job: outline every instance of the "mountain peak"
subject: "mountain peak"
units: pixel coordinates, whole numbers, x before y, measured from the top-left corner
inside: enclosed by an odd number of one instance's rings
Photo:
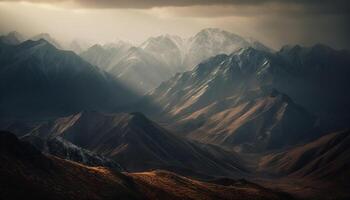
[[[233,39],[236,40],[241,40],[248,43],[244,38],[234,33],[224,30],[217,28],[205,28],[207,29],[203,29],[196,34],[195,37],[205,36],[206,37],[212,37],[209,39],[220,40],[227,38]]]
[[[143,113],[139,112],[132,112],[131,114],[130,112],[131,118],[130,120],[138,125],[143,125],[152,124],[152,123]]]
[[[15,37],[21,41],[25,40],[24,39],[24,38],[19,32],[15,31],[12,31],[10,32],[6,35]]]
[[[21,47],[30,48],[37,46],[40,46],[48,48],[52,48],[56,49],[56,47],[44,39],[41,39],[37,40],[27,40],[20,44]]]
[[[50,43],[54,46],[59,49],[61,49],[61,45],[53,38],[52,38],[50,34],[46,33],[41,33],[37,35],[36,35],[29,39],[36,41],[42,39],[43,39]]]

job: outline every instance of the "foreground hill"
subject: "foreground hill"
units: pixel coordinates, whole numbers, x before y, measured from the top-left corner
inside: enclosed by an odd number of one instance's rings
[[[216,180],[211,183],[194,180],[164,171],[153,171],[149,172],[133,173],[130,176],[133,177],[141,191],[146,194],[149,199],[191,199],[199,199],[203,200],[216,199],[228,199],[232,200],[247,199],[285,199],[283,200],[293,199],[291,196],[284,193],[277,193],[254,184],[248,182],[244,180],[238,181],[226,179],[224,180]]]
[[[286,199],[288,196],[254,185],[247,183],[237,184],[230,186],[219,185],[197,181],[179,176],[175,174],[167,172],[154,172],[130,174],[121,174],[120,172],[101,167],[89,167],[73,162],[42,154],[28,143],[19,141],[14,135],[8,132],[0,132],[0,198],[8,200],[15,199],[95,199],[184,199],[243,199]]]
[[[3,199],[95,199],[140,199],[131,188],[132,182],[124,175],[116,171],[112,171],[105,168],[95,167],[88,167],[72,162],[61,159],[51,156],[45,156],[28,143],[19,141],[15,136],[7,132],[0,132],[0,149],[0,198]]]
[[[124,104],[137,97],[123,86],[114,78],[100,69],[91,65],[72,52],[59,50],[46,41],[42,39],[38,41],[26,41],[18,45],[8,45],[0,42],[0,112],[2,116],[11,116],[20,117],[31,116],[31,119],[38,117],[44,117],[68,114],[87,109],[103,110],[107,109],[111,109]]]
[[[236,154],[225,151],[218,147],[194,143],[174,135],[148,119],[140,113],[124,114],[126,113],[115,114],[111,114],[95,112],[84,112],[64,118],[57,119],[56,121],[41,125],[32,131],[29,135],[45,138],[50,138],[59,136],[67,140],[80,147],[113,159],[119,163],[126,169],[130,171],[142,171],[152,169],[165,169],[184,174],[209,176],[214,175],[222,176],[227,175],[236,177],[245,173],[244,161],[239,158]]]

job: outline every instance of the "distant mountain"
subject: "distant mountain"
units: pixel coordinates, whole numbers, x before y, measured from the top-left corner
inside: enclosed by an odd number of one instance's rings
[[[213,56],[220,54],[229,54],[241,48],[253,47],[260,50],[271,51],[270,49],[258,41],[250,39],[246,39],[238,35],[222,30],[214,28],[208,28],[202,30],[195,35],[187,39],[182,38],[174,35],[163,35],[156,37],[152,37],[145,41],[145,42],[139,47],[152,54],[174,72],[182,72],[191,69],[201,62]]]
[[[150,38],[140,45],[140,48],[151,54],[160,62],[173,73],[185,71],[187,69],[183,63],[186,56],[187,48],[187,40],[175,35],[162,35],[157,37],[152,37]]]
[[[271,50],[259,42],[249,39],[245,39],[237,35],[218,29],[204,29],[194,36],[187,39],[174,35],[163,35],[149,38],[138,47],[133,47],[127,43],[119,42],[116,46],[110,47],[96,45],[81,53],[82,58],[94,65],[98,66],[118,77],[122,77],[126,85],[129,85],[141,93],[145,93],[158,86],[161,82],[166,80],[176,73],[192,69],[195,65],[208,58],[215,55],[224,53],[229,54],[240,48],[250,47],[254,47],[262,50],[269,51]]]
[[[4,35],[0,36],[0,43],[3,43],[12,45],[16,45],[24,41],[24,37],[19,33],[15,31],[13,31],[11,32],[6,35]]]
[[[209,175],[220,175],[241,176],[246,170],[243,166],[244,161],[242,160],[233,153],[225,151],[215,146],[198,144],[193,142],[189,142],[184,139],[174,135],[148,119],[140,113],[126,114],[107,114],[95,112],[85,112],[59,119],[49,124],[44,124],[40,127],[32,131],[30,135],[42,138],[50,138],[59,136],[71,142],[76,145],[115,160],[125,168],[130,171],[142,171],[152,169],[167,169],[182,174],[211,176]]]
[[[222,30],[214,28],[208,28],[202,30],[195,35],[187,39],[184,39],[178,36],[170,35],[164,35],[156,37],[151,37],[139,47],[152,54],[169,68],[173,69],[174,72],[182,72],[191,69],[201,62],[213,56],[220,54],[229,54],[241,48],[253,47],[260,50],[271,51],[269,48],[257,41],[250,39],[246,39],[238,35]]]
[[[12,45],[0,44],[0,108],[2,116],[24,117],[29,116],[33,119],[40,116],[45,117],[69,114],[86,110],[99,110],[112,109],[136,99],[136,96],[123,86],[114,78],[102,70],[84,61],[78,56],[72,52],[59,50],[46,41],[42,39],[38,41],[26,41],[18,45]]]
[[[81,57],[93,64],[100,67],[116,77],[129,87],[138,93],[143,94],[159,85],[164,80],[168,79],[172,75],[171,70],[167,68],[152,55],[140,48],[132,46],[126,43],[120,43],[116,44],[112,44],[103,46],[99,45],[95,45],[86,51],[81,53]]]
[[[133,45],[121,41],[117,43],[113,43],[104,45],[96,44],[90,47],[84,51],[80,53],[80,56],[85,60],[94,65],[98,66],[107,71],[112,68],[119,63],[121,59],[126,55],[128,51],[132,46]]]
[[[256,41],[246,39],[238,35],[222,30],[215,28],[208,28],[202,30],[192,37],[187,40],[188,46],[184,63],[187,69],[191,69],[201,62],[213,56],[220,54],[230,54],[235,51],[241,48],[253,47],[259,50],[272,51],[268,47]]]
[[[80,54],[81,52],[85,51],[90,47],[93,45],[87,41],[76,39],[75,39],[68,45],[67,49],[70,50],[74,51],[76,54]]]
[[[39,34],[34,36],[29,39],[29,40],[38,41],[42,39],[48,42],[52,45],[56,47],[58,49],[63,49],[61,44],[59,44],[59,43],[56,39],[52,38],[50,34],[46,33],[41,33]]]

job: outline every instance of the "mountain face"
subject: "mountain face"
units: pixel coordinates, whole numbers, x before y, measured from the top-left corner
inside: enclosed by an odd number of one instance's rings
[[[1,92],[0,105],[1,115],[6,116],[22,117],[29,116],[34,117],[58,115],[77,112],[87,109],[98,110],[109,109],[126,103],[136,98],[131,92],[119,84],[118,81],[100,69],[91,65],[83,60],[72,52],[58,50],[53,46],[44,40],[34,41],[29,40],[18,45],[14,45],[0,44],[0,94]]]
[[[269,51],[269,49],[259,42],[245,39],[235,34],[217,29],[205,29],[189,39],[184,39],[178,36],[170,35],[163,35],[156,37],[152,37],[147,40],[138,47],[132,47],[129,43],[120,42],[112,46],[106,46],[96,45],[81,53],[81,57],[92,64],[100,67],[124,81],[126,85],[130,86],[138,92],[143,94],[153,89],[176,73],[185,71],[192,68],[200,62],[212,56],[223,53],[229,54],[240,48],[253,47]]]
[[[43,125],[32,131],[29,135],[36,136],[42,138],[54,138],[59,136],[69,141],[78,146],[112,159],[116,161],[129,171],[142,171],[152,169],[165,169],[184,174],[191,174],[195,173],[209,175],[223,175],[238,176],[247,170],[243,167],[243,161],[233,153],[225,151],[215,146],[205,145],[189,142],[181,138],[174,135],[148,119],[140,113],[126,114],[110,114],[94,112],[84,112],[68,117],[59,119],[53,122]]]
[[[249,94],[252,96],[229,97],[222,101],[218,101],[190,115],[180,122],[177,126],[182,125],[190,131],[187,137],[205,143],[210,143],[230,147],[234,146],[236,151],[249,151],[258,152],[266,150],[278,149],[312,139],[319,135],[315,133],[314,126],[314,117],[301,107],[297,105],[287,96],[276,91],[272,91],[269,95],[265,94],[255,95],[257,94]]]
[[[150,93],[150,97],[157,103],[160,105],[164,105],[164,110],[173,115],[186,115],[206,106],[215,101],[219,100],[251,90],[256,90],[260,88],[258,77],[264,74],[263,72],[269,64],[266,59],[268,53],[259,51],[252,48],[247,49],[242,49],[235,53],[230,55],[221,54],[205,61],[198,65],[194,70],[177,74],[169,80],[161,84],[160,86]]]
[[[22,35],[15,31],[11,32],[6,35],[0,36],[0,43],[3,43],[11,45],[16,45],[24,41],[24,37]]]
[[[162,114],[166,114],[174,121],[184,121],[193,113],[209,113],[197,124],[197,128],[215,113],[206,109],[222,111],[229,108],[246,109],[252,108],[243,104],[238,107],[237,101],[244,102],[244,98],[251,93],[265,93],[262,91],[273,91],[273,87],[279,92],[288,96],[295,102],[305,108],[318,118],[320,127],[325,130],[346,127],[349,116],[349,95],[346,91],[346,85],[349,85],[348,75],[350,75],[350,67],[349,53],[345,51],[339,51],[320,45],[308,48],[296,47],[284,48],[276,54],[251,48],[241,49],[229,55],[218,55],[201,63],[192,71],[177,74],[169,80],[163,83],[153,91],[148,96],[154,103],[163,107]],[[292,113],[287,110],[294,107],[293,116],[304,115],[306,119],[310,119],[306,113],[297,108],[296,104],[289,102],[285,114]],[[216,116],[210,119],[208,126],[219,121],[220,117]],[[227,114],[236,112],[221,113],[223,118]],[[258,106],[253,108],[267,108]],[[245,103],[250,103],[249,98]],[[304,122],[310,122],[313,120],[307,120]],[[205,126],[203,130],[210,128]],[[272,101],[278,105],[277,101]]]

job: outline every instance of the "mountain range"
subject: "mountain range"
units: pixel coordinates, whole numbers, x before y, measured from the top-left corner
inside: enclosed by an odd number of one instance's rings
[[[104,69],[133,87],[138,92],[143,94],[158,86],[161,82],[166,80],[177,72],[182,72],[186,70],[191,69],[197,64],[210,57],[222,53],[231,53],[239,48],[252,47],[259,49],[271,51],[262,44],[255,41],[248,40],[235,34],[223,30],[209,28],[211,29],[204,29],[195,35],[187,39],[182,38],[174,35],[163,35],[156,37],[152,37],[145,41],[140,46],[134,47],[129,44],[124,42],[120,42],[112,46],[108,46],[95,45],[80,54],[84,59],[92,64],[100,67]]]
[[[258,42],[222,30],[209,28],[201,31],[187,39],[172,35],[164,35],[151,38],[137,46],[122,41],[93,45],[77,40],[69,46],[60,44],[48,34],[39,34],[28,41],[16,31],[0,37],[0,129],[16,133],[0,132],[0,199],[16,199],[26,197],[56,199],[266,199],[291,199],[295,198],[320,199],[349,199],[349,143],[350,95],[348,91],[350,68],[350,54],[348,50],[336,50],[320,44],[308,47],[297,45],[287,45],[275,51]]]
[[[218,29],[212,28],[208,28],[202,30],[193,36],[185,39],[175,35],[163,35],[149,38],[138,46],[134,46],[126,42],[120,41],[103,45],[98,44],[92,45],[82,41],[73,40],[68,46],[61,44],[47,33],[42,33],[29,38],[30,40],[37,41],[41,39],[45,40],[58,49],[63,49],[72,50],[80,55],[85,60],[92,64],[101,68],[118,78],[136,92],[142,94],[146,93],[158,86],[161,82],[166,80],[176,73],[185,71],[191,69],[202,61],[218,54],[229,54],[241,48],[252,47],[260,50],[269,51],[273,51],[261,43],[251,39],[247,39],[233,33]],[[14,44],[24,41],[24,38],[17,33],[13,32],[6,36],[8,41]]]

